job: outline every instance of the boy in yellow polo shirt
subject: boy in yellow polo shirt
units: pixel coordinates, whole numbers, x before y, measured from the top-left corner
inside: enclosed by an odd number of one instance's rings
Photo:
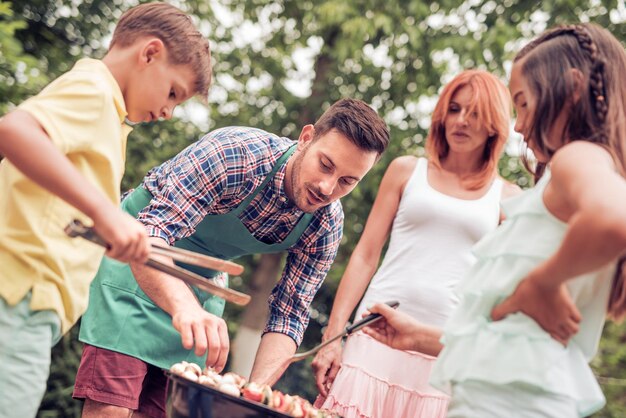
[[[102,60],[81,59],[73,68],[0,120],[0,155],[5,157],[0,164],[0,417],[34,417],[46,386],[50,363],[50,349],[86,309],[89,285],[97,270],[104,251],[84,240],[66,238],[63,227],[74,218],[93,221],[94,227],[110,245],[107,255],[125,262],[145,260],[150,251],[144,227],[119,209],[120,184],[124,170],[126,141],[133,122],[151,122],[161,118],[170,118],[175,106],[194,95],[206,96],[211,78],[209,44],[196,29],[188,16],[175,7],[162,3],[149,3],[132,8],[121,17],[112,38],[110,49]]]

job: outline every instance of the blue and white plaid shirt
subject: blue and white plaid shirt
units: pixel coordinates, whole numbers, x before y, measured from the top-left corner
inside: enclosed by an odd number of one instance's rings
[[[150,205],[139,213],[138,219],[146,225],[149,236],[160,237],[171,244],[194,233],[195,227],[207,215],[227,213],[236,208],[251,193],[256,189],[271,171],[279,157],[295,142],[258,129],[241,127],[230,127],[213,131],[146,175],[143,185],[154,197]],[[336,201],[314,213],[314,217],[300,238],[288,251],[287,262],[280,281],[273,290],[270,299],[270,315],[264,331],[287,334],[299,345],[309,321],[309,306],[334,260],[342,236],[343,214],[340,202]],[[240,215],[241,221],[256,239],[266,243],[282,242],[304,214],[286,196],[284,186],[286,164],[282,165],[274,177]]]

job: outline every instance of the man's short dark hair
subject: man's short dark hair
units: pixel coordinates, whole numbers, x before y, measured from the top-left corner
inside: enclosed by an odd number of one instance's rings
[[[361,149],[375,152],[380,156],[386,148],[389,142],[389,130],[387,125],[376,112],[376,111],[364,102],[356,99],[341,99],[327,109],[314,125],[316,138],[325,134],[334,129],[345,136]]]

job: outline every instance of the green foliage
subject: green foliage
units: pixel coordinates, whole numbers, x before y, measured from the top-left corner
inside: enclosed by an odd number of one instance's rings
[[[79,324],[71,329],[69,333],[62,337],[61,341],[53,348],[52,357],[51,373],[48,382],[48,387],[38,413],[38,418],[78,418],[81,416],[82,406],[81,402],[73,399],[71,396],[74,384],[74,378],[78,369],[82,353],[82,343],[78,341],[78,336]]]
[[[25,52],[21,43],[15,39],[16,31],[26,28],[27,24],[22,18],[16,17],[10,3],[0,0],[0,97],[4,98],[0,102],[0,114],[6,113],[9,109],[22,101],[29,96],[42,85],[45,79],[38,67],[38,63],[36,59]]]
[[[156,165],[167,160],[175,155],[187,146],[199,139],[202,134],[197,127],[190,123],[186,123],[179,119],[148,124],[135,128],[129,137],[127,148],[127,161],[126,170],[122,185],[122,190],[127,190],[138,185],[147,172]]]
[[[194,16],[211,40],[215,76],[203,129],[181,119],[138,127],[129,138],[124,189],[135,186],[148,169],[168,159],[203,134],[203,130],[232,125],[252,125],[296,139],[303,124],[313,122],[331,103],[344,96],[358,97],[373,105],[390,125],[393,140],[386,154],[349,197],[343,199],[346,216],[344,240],[335,263],[311,308],[312,319],[301,350],[318,343],[342,272],[361,233],[384,171],[391,159],[404,154],[422,155],[432,103],[442,84],[463,68],[476,67],[487,69],[504,78],[506,65],[523,41],[555,23],[593,20],[624,41],[626,36],[623,11],[619,12],[617,0],[552,0],[540,2],[525,0],[436,1],[406,0],[399,1],[267,0],[208,2],[201,0],[180,1],[174,2]],[[120,0],[86,0],[69,2],[44,0],[0,1],[0,110],[2,114],[66,70],[81,56],[103,57],[106,39],[119,16],[129,6]],[[592,365],[602,381],[609,405],[596,416],[615,417],[626,415],[624,328],[608,324],[599,354]],[[40,412],[41,417],[70,417],[79,415],[80,404],[69,398],[80,353],[75,330],[55,348],[49,387]],[[314,399],[315,389],[309,366],[304,362],[292,365],[278,387]],[[531,180],[515,156],[505,155],[499,165],[502,175],[526,188]],[[241,309],[228,305],[226,313],[231,334],[235,334]],[[233,279],[234,286],[245,291],[248,275]],[[253,271],[259,258],[246,257],[247,272]]]
[[[618,325],[612,322],[606,324],[603,334],[603,338],[601,342],[599,352],[592,362],[592,366],[597,376],[607,400],[607,404],[605,408],[593,416],[605,418],[614,418],[626,416],[626,334],[624,331],[624,324]]]

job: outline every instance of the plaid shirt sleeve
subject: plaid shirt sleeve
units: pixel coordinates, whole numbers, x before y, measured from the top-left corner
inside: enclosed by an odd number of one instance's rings
[[[321,231],[311,240],[301,248],[297,247],[289,251],[287,262],[280,281],[273,290],[270,299],[270,315],[263,333],[272,332],[285,334],[291,337],[299,347],[301,343],[310,318],[309,307],[314,297],[326,276],[336,256],[343,231],[343,213],[340,204],[332,205],[333,209],[328,219],[322,221]]]
[[[171,245],[176,241],[194,233],[196,226],[213,208],[216,201],[238,195],[245,185],[246,171],[246,153],[241,151],[241,145],[225,130],[217,130],[208,134],[165,163],[149,172],[144,181],[144,186],[152,193],[153,198],[149,205],[138,214],[138,218],[146,227],[149,236],[162,238]]]

